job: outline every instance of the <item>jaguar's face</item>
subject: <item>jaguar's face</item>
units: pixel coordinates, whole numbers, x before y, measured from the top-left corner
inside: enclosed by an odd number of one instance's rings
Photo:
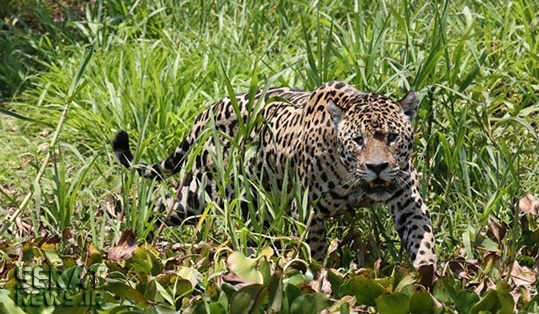
[[[363,190],[368,198],[376,202],[385,201],[391,197],[402,184],[403,171],[407,171],[408,164],[411,157],[413,142],[412,129],[410,116],[406,114],[399,102],[380,97],[375,97],[351,106],[345,111],[341,112],[341,120],[336,125],[340,148],[340,155],[341,161],[348,170],[350,184]]]

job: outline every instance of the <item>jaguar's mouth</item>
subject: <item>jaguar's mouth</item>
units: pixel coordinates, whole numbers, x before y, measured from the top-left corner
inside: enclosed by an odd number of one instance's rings
[[[378,178],[374,180],[373,180],[368,183],[370,189],[386,189],[390,187],[391,183],[388,181]]]
[[[383,201],[387,200],[390,196],[394,194],[396,190],[396,186],[392,181],[388,181],[378,178],[367,183],[364,189],[367,194],[369,198],[375,201]]]
[[[396,191],[396,187],[393,181],[388,181],[378,178],[377,179],[367,182],[365,189],[368,194],[391,194]]]

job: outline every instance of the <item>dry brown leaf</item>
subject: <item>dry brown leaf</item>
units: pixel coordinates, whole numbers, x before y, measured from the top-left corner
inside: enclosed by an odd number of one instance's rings
[[[528,287],[534,285],[537,279],[534,271],[527,267],[521,265],[516,261],[512,264],[511,273],[511,279],[516,286],[523,286]]]
[[[174,252],[181,251],[185,252],[186,250],[186,245],[183,243],[175,243],[171,245],[171,250]]]
[[[354,305],[350,307],[350,313],[366,314],[371,313],[372,313],[368,306],[366,305]]]
[[[60,239],[58,235],[56,234],[52,234],[47,230],[44,229],[40,231],[41,235],[41,237],[37,238],[33,241],[34,244],[39,247],[55,245],[59,243]]]
[[[510,291],[510,294],[514,301],[515,305],[518,304],[518,300],[522,297],[521,291],[518,290],[520,289],[512,289],[514,290]]]
[[[519,200],[519,206],[520,212],[526,214],[530,214],[536,216],[538,215],[539,203],[539,199],[534,195],[530,193],[523,197]]]
[[[328,278],[327,270],[323,267],[318,273],[317,277],[312,281],[308,284],[314,291],[323,293],[323,294],[327,295],[331,295],[332,293],[331,284]]]
[[[68,239],[72,238],[73,234],[72,236],[72,228],[71,226],[67,226],[63,231],[62,229],[62,236],[64,239]]]
[[[474,291],[477,295],[481,296],[484,293],[489,290],[496,290],[496,283],[490,278],[486,278],[480,281],[471,282],[466,285],[466,289],[468,289]]]
[[[497,281],[495,282],[492,278],[488,278],[487,283],[487,290],[496,290],[497,288]]]
[[[379,274],[381,273],[381,269],[382,261],[380,258],[376,260],[373,265],[373,269],[375,272],[375,273]]]
[[[117,246],[113,247],[108,250],[108,258],[111,260],[125,260],[130,258],[136,250],[138,246],[137,247],[136,241],[136,237],[132,230],[126,229],[122,234],[119,241]]]
[[[460,279],[463,279],[470,280],[471,278],[467,270],[467,263],[465,259],[461,257],[451,260],[447,261],[447,265],[452,272]]]
[[[335,251],[339,246],[339,240],[337,239],[333,239],[330,243],[327,250],[328,254],[328,255]]]
[[[490,217],[489,215],[489,233],[495,238],[499,245],[501,243],[507,233],[508,227],[508,225],[491,215]]]
[[[526,304],[532,301],[533,297],[537,294],[536,293],[535,289],[533,289],[522,287],[517,287],[517,288],[512,291],[511,290],[511,295],[515,298],[515,296],[518,296],[518,299],[515,299],[515,305],[516,303],[517,305],[520,299],[520,302]]]
[[[480,267],[483,269],[489,269],[490,267],[494,267],[499,268],[501,262],[502,264],[503,262],[499,253],[495,252],[486,252],[483,256]]]
[[[250,280],[244,279],[240,277],[232,272],[229,272],[226,274],[218,277],[220,278],[219,282],[220,281],[219,285],[221,285],[223,281],[231,285],[237,290],[239,290],[244,287],[247,286],[254,284],[254,282]]]
[[[482,295],[482,294],[486,289],[486,282],[484,281],[481,281],[477,282],[470,282],[470,283],[466,285],[466,289],[472,290],[478,295]]]
[[[446,274],[448,269],[456,275],[459,279],[463,279],[470,280],[473,275],[479,271],[478,260],[476,259],[466,259],[463,257],[457,257],[447,261],[445,264],[442,274],[444,277]]]
[[[105,197],[105,209],[107,213],[113,217],[118,220],[122,220],[123,218],[124,212],[124,208],[122,205],[121,201],[117,199],[111,194],[107,194]]]

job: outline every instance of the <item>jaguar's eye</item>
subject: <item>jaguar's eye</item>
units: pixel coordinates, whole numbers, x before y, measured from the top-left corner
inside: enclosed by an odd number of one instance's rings
[[[363,136],[358,136],[354,138],[353,137],[353,141],[359,146],[363,146],[364,144],[364,140]]]
[[[388,144],[392,144],[397,140],[398,134],[396,133],[389,133],[387,136],[387,142]]]

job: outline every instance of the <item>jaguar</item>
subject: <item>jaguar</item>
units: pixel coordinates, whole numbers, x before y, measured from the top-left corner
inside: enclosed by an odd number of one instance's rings
[[[283,180],[292,173],[297,179],[296,184],[307,194],[308,202],[314,212],[307,238],[312,257],[317,260],[323,260],[328,249],[324,221],[339,214],[350,212],[359,207],[370,207],[376,204],[385,204],[388,208],[402,243],[412,261],[414,267],[436,264],[433,229],[427,208],[419,192],[418,176],[411,160],[414,139],[412,123],[417,114],[418,96],[414,91],[409,91],[399,101],[379,94],[362,92],[345,82],[331,81],[311,91],[277,87],[223,98],[212,105],[197,117],[191,130],[171,155],[162,161],[154,164],[141,163],[134,165],[128,134],[120,129],[112,140],[113,150],[120,163],[127,168],[134,167],[146,178],[160,179],[184,169],[186,173],[176,190],[177,195],[168,201],[175,214],[170,219],[173,224],[179,224],[187,217],[203,213],[207,194],[213,201],[219,197],[215,181],[215,164],[213,156],[219,152],[226,161],[232,140],[250,117],[262,117],[262,121],[247,136],[257,143],[255,155],[245,165],[248,175],[254,178],[264,178],[263,182],[279,182],[266,185],[270,188],[280,187]],[[188,152],[202,140],[204,148],[193,160],[188,170]],[[213,137],[202,137],[208,127],[219,133],[219,150]]]

